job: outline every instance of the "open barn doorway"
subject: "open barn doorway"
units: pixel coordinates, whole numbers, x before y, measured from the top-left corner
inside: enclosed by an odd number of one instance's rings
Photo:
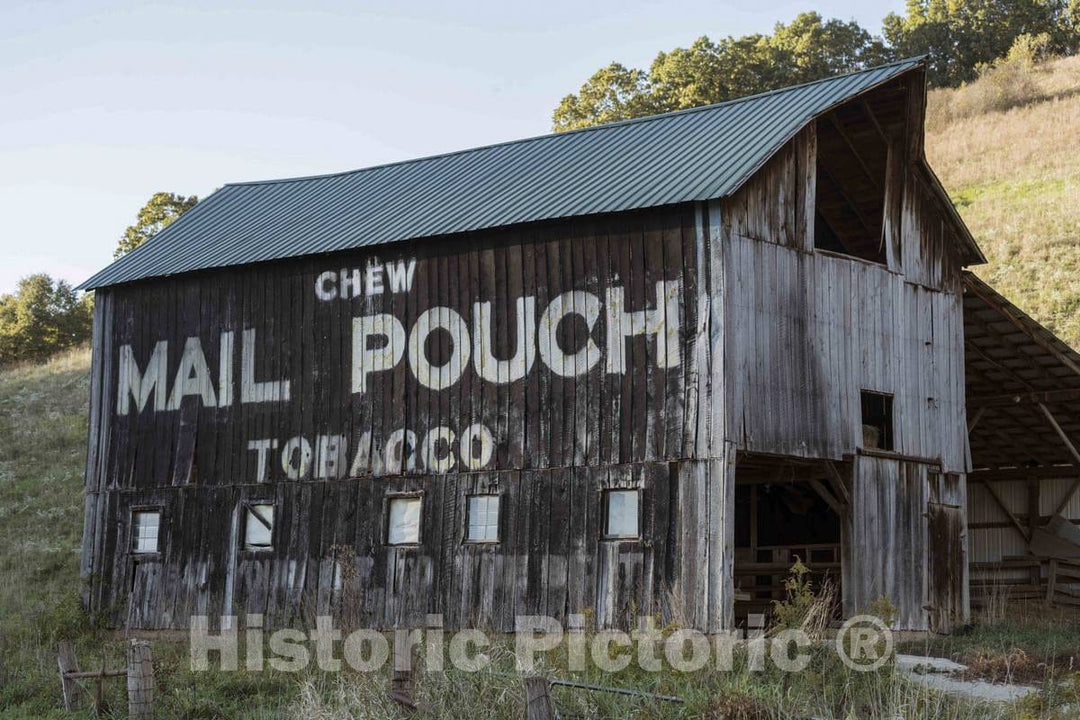
[[[817,592],[826,583],[832,586],[836,618],[840,614],[841,590],[842,529],[847,506],[848,486],[844,478],[850,476],[844,463],[751,455],[740,456],[736,469],[734,576],[736,625],[744,627],[750,614],[772,615],[775,602],[786,599],[785,582],[797,561],[808,567],[811,587]]]

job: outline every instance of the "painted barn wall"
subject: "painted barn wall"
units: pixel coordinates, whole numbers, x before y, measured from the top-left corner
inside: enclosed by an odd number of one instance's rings
[[[395,254],[359,253],[202,274],[103,291],[99,321],[102,349],[95,366],[100,394],[95,410],[95,441],[107,444],[91,458],[88,490],[188,484],[246,484],[259,479],[258,452],[246,449],[248,440],[268,437],[281,443],[300,434],[313,443],[317,434],[346,434],[349,466],[355,459],[353,439],[371,431],[370,459],[354,475],[395,474],[386,464],[387,441],[393,431],[412,430],[420,443],[431,428],[445,426],[456,433],[481,422],[495,438],[494,453],[484,470],[606,465],[708,456],[709,441],[698,405],[707,397],[708,368],[700,372],[697,362],[708,359],[708,317],[701,318],[694,208],[611,217],[606,224],[576,223],[400,247]],[[227,363],[232,368],[231,405],[216,408],[187,395],[177,410],[136,409],[133,397],[127,415],[116,412],[122,346],[130,346],[139,371],[145,373],[157,342],[169,340],[162,383],[168,403],[187,338],[199,338],[213,395],[221,395],[221,333],[233,332]],[[322,272],[408,262],[416,258],[412,291],[329,301],[317,300],[314,289]],[[436,331],[424,351],[434,365],[460,346],[470,355],[459,376],[447,372],[447,387],[438,390],[418,382],[407,336],[424,310],[444,306],[461,315],[460,337]],[[404,333],[393,369],[367,372],[365,390],[354,391],[353,320],[381,314],[397,317]],[[515,303],[521,296],[535,298],[530,337],[552,344],[533,351],[530,370],[519,380],[510,380],[508,364],[482,363],[480,346],[497,361],[514,356],[521,316]],[[289,397],[250,403],[241,401],[244,330],[254,331],[254,381],[289,381]],[[583,298],[562,298],[570,319],[545,336],[543,312],[556,297],[570,291],[588,292],[596,306],[587,309]],[[607,309],[612,308],[616,338],[633,334],[629,313],[653,312],[653,317],[631,321],[648,331],[613,342],[626,350],[621,362],[609,351]],[[490,334],[474,332],[473,304],[491,302]],[[279,462],[265,464],[266,481],[288,480]],[[424,457],[404,458],[404,473],[424,473]],[[564,359],[555,373],[545,357],[562,353],[563,348],[582,349]],[[590,333],[579,313],[596,312]],[[607,300],[611,292],[623,297],[621,312]]]
[[[515,614],[594,612],[600,625],[632,625],[628,612],[657,613],[714,631],[731,625],[729,510],[733,501],[733,453],[711,408],[713,387],[722,387],[722,325],[708,295],[709,229],[694,207],[677,207],[383,249],[214,272],[102,290],[97,299],[83,566],[92,606],[133,627],[185,627],[191,613],[261,612],[271,625],[329,610],[353,622],[386,626],[416,624],[429,612],[443,612],[448,626],[478,622],[509,631]],[[363,391],[356,387],[355,319],[388,314],[400,320],[406,339],[424,310],[437,306],[457,311],[465,322],[421,344],[389,347],[393,368],[365,373]],[[410,290],[325,300],[314,292],[320,277],[351,276],[374,263],[404,267],[416,259]],[[601,491],[626,485],[643,489],[643,540],[614,542],[601,539]],[[418,548],[390,548],[384,543],[387,493],[420,491],[425,498],[423,540]],[[465,497],[486,486],[502,494],[503,541],[493,547],[463,544]],[[241,504],[268,500],[276,504],[274,551],[254,553],[241,549]],[[131,509],[159,505],[163,514],[160,557],[138,559],[129,553]],[[425,382],[438,386],[458,348],[471,349],[460,376],[441,388],[426,387],[409,352],[421,353],[437,366]],[[195,361],[185,395],[169,410],[188,337],[198,339],[206,367]],[[132,357],[140,377],[161,366],[159,386],[142,385],[146,407],[117,384],[131,379]],[[573,290],[563,306],[580,314],[553,327],[543,316],[555,298]],[[491,302],[491,334],[477,331],[472,307]],[[495,440],[487,458],[479,431],[466,449],[455,441],[479,425]],[[514,381],[511,358],[531,356],[531,367]],[[526,355],[517,345],[522,328],[541,347]],[[532,325],[518,311],[521,296],[535,299]],[[376,351],[387,342],[378,337],[363,349]],[[162,363],[150,363],[163,339]],[[401,437],[417,447],[401,453]],[[610,311],[621,292],[624,308]]]
[[[161,558],[139,560],[122,551],[103,556],[92,599],[98,607],[112,608],[112,622],[138,628],[185,628],[191,614],[209,614],[214,625],[221,614],[264,614],[266,625],[311,624],[316,615],[331,614],[353,627],[397,627],[422,625],[428,613],[441,613],[447,627],[474,626],[513,631],[515,615],[548,615],[564,621],[567,614],[594,611],[599,627],[634,627],[637,614],[653,612],[706,629],[710,622],[705,563],[708,528],[676,520],[677,512],[690,519],[700,483],[710,481],[707,463],[691,461],[675,464],[653,462],[614,467],[488,472],[300,483],[171,488],[105,493],[93,496],[108,524],[104,545],[123,549],[130,541],[127,518],[135,507],[162,506]],[[602,540],[601,491],[614,488],[642,488],[643,532],[650,542]],[[385,545],[387,497],[396,493],[422,493],[425,504],[420,544],[412,548]],[[501,544],[465,544],[465,498],[475,492],[495,492],[502,498]],[[240,546],[241,509],[244,503],[275,503],[275,551],[247,551]]]

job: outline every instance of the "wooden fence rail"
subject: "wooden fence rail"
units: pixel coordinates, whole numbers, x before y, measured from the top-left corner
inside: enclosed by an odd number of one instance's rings
[[[106,670],[103,656],[101,669],[93,671],[81,671],[71,642],[60,641],[57,648],[59,672],[65,711],[80,711],[87,705],[88,693],[83,681],[92,681],[94,689],[93,706],[96,716],[101,717],[107,712],[103,696],[103,684],[106,679],[123,677],[127,679],[128,702],[128,715],[131,720],[148,720],[153,717],[154,685],[150,644],[143,640],[132,640],[127,649],[127,669]]]
[[[999,561],[971,563],[972,578],[970,582],[972,606],[986,606],[995,595],[1006,600],[1044,600],[1050,604],[1071,607],[1080,607],[1080,561],[1028,556],[1008,556]]]

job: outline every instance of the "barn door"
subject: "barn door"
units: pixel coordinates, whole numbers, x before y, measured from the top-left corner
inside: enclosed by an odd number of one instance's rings
[[[963,510],[959,506],[930,502],[928,506],[928,535],[929,601],[927,607],[929,614],[929,629],[939,633],[948,633],[964,621],[963,591],[965,554],[963,544]]]

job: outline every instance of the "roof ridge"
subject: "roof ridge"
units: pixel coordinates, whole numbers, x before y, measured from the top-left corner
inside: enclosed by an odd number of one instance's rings
[[[253,181],[226,182],[221,188],[293,183],[347,176],[393,167],[403,166],[503,147],[600,131],[622,126],[652,122],[676,116],[707,111],[784,93],[823,83],[838,81],[854,76],[900,65],[922,63],[927,56],[919,55],[838,75],[831,76],[795,85],[782,87],[715,103],[618,121],[560,132],[553,132],[458,150],[385,163],[338,172]]]

